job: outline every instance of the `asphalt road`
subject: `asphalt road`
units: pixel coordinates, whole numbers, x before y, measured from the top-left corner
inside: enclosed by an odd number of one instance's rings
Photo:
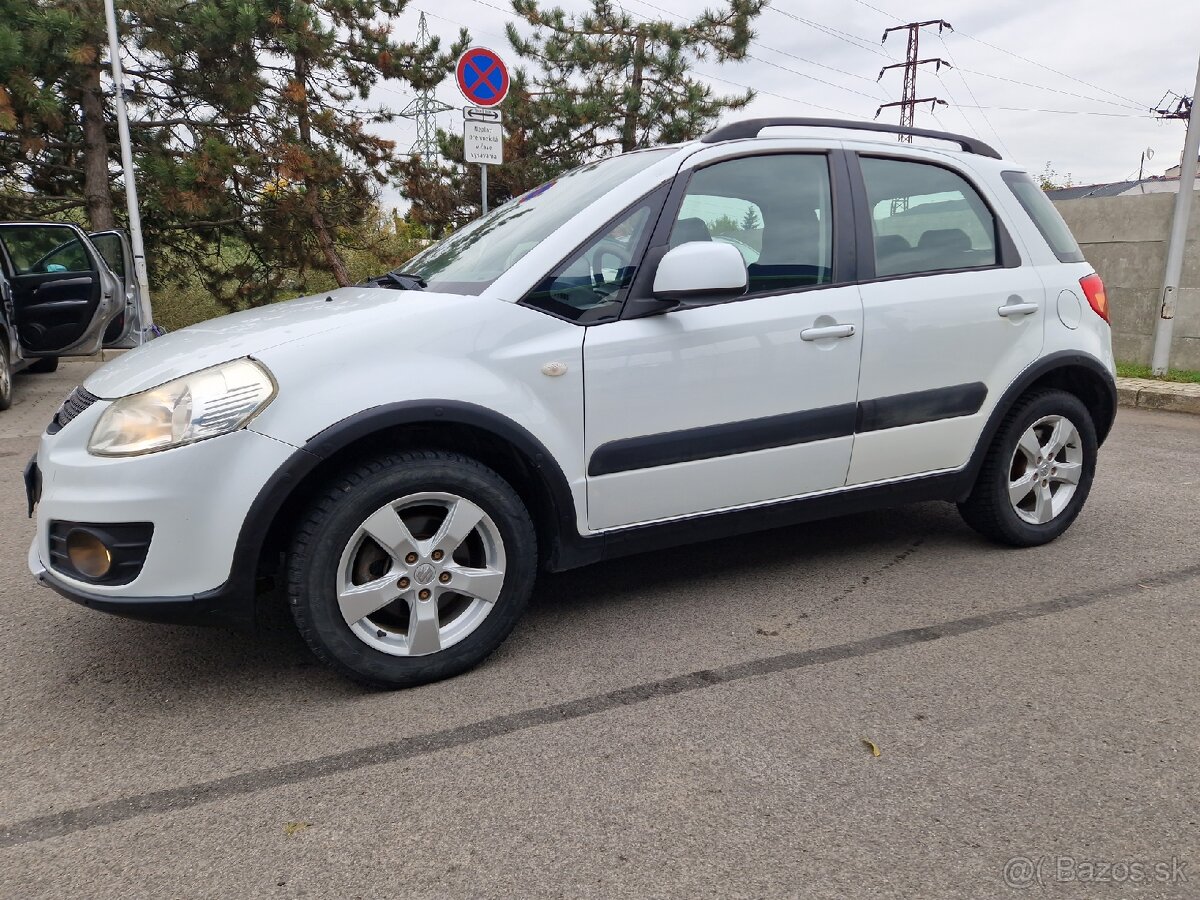
[[[1122,410],[1086,511],[1067,536],[1047,548],[1012,552],[982,543],[945,505],[927,504],[638,557],[546,579],[527,619],[494,658],[468,676],[403,693],[366,692],[325,671],[286,630],[265,638],[135,623],[86,611],[31,583],[24,562],[30,533],[18,477],[41,428],[84,369],[72,364],[53,376],[19,377],[17,407],[0,415],[0,895],[7,897],[1007,897],[1200,897],[1200,678],[1196,666],[1200,417]]]

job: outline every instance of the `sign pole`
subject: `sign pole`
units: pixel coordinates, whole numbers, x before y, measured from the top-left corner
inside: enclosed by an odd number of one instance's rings
[[[460,91],[471,105],[464,108],[464,130],[463,134],[464,162],[480,164],[481,200],[481,216],[488,214],[488,165],[503,165],[503,132],[501,111],[496,108],[505,98],[510,85],[507,67],[495,52],[485,47],[470,47],[460,56],[456,68],[456,80]]]
[[[153,321],[152,317],[146,257],[142,231],[135,173],[132,154],[128,118],[125,102],[122,68],[115,10],[113,0],[105,0],[105,12],[112,78],[114,83],[114,100],[127,204],[130,246],[133,257],[134,273],[126,273],[126,278],[133,277],[137,284],[140,304],[140,314],[143,331],[137,338],[139,343],[145,342],[147,332]]]

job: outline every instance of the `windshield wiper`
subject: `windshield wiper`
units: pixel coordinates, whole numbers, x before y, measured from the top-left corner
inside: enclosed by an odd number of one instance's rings
[[[425,280],[416,274],[403,272],[399,270],[393,270],[383,275],[370,278],[363,282],[361,285],[399,290],[422,290],[428,287]]]

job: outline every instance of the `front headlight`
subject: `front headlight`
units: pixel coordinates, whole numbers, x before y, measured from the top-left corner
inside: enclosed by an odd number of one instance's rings
[[[133,456],[175,447],[232,432],[244,426],[274,398],[277,386],[268,371],[256,361],[244,358],[193,373],[155,388],[117,400],[102,414],[90,438],[88,451],[99,456]]]

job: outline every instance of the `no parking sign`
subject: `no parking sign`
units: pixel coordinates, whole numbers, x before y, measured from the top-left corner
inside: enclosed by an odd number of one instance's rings
[[[485,47],[473,47],[464,52],[458,60],[456,71],[456,81],[461,92],[470,103],[482,107],[490,107],[498,105],[507,94],[510,81],[506,66],[495,52]]]

